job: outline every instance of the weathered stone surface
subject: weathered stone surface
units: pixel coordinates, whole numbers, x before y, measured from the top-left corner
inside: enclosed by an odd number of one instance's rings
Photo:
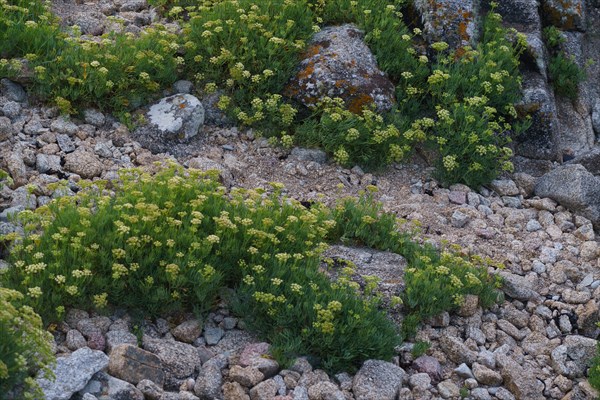
[[[27,95],[25,91],[21,85],[6,78],[2,78],[0,81],[0,93],[4,96],[9,100],[21,103],[25,102],[27,99]]]
[[[518,399],[542,400],[545,398],[543,394],[543,384],[539,381],[536,378],[532,371],[521,366],[512,358],[503,354],[498,354],[496,358],[502,376],[504,381],[504,386]]]
[[[442,370],[441,366],[439,362],[436,358],[430,356],[424,355],[414,360],[412,365],[415,370],[423,373],[427,373],[434,382],[442,380]]]
[[[47,400],[68,400],[76,392],[83,389],[93,375],[97,372],[103,369],[108,365],[109,359],[103,352],[92,350],[86,347],[78,350],[65,357],[58,358],[56,365],[51,368],[56,378],[52,381],[43,377],[38,377],[37,381],[41,388]]]
[[[447,42],[452,48],[460,48],[468,45],[472,45],[476,42],[479,28],[478,17],[479,2],[475,0],[416,0],[414,4],[417,10],[420,12],[424,27],[426,36],[430,42],[443,41]]]
[[[262,382],[257,385],[250,390],[250,400],[268,400],[272,399],[276,396],[277,392],[277,384],[271,379]]]
[[[185,321],[179,325],[172,329],[171,334],[172,333],[174,337],[180,341],[187,343],[193,343],[200,335],[202,331],[202,321],[195,319]]]
[[[233,365],[230,369],[229,374],[229,378],[234,381],[239,383],[242,385],[250,388],[256,385],[264,379],[264,374],[259,371],[258,368],[249,366],[244,368],[238,365]]]
[[[356,400],[395,400],[398,392],[402,385],[403,377],[405,373],[403,369],[395,365],[388,362],[376,360],[368,360],[363,365],[353,379],[353,392]]]
[[[209,400],[219,398],[222,396],[221,391],[222,380],[221,369],[216,365],[211,364],[203,366],[196,380],[194,388],[194,393],[202,400]]]
[[[108,354],[110,354],[112,350],[118,346],[123,344],[127,344],[137,346],[137,337],[133,334],[125,330],[120,329],[108,331],[105,338],[106,340],[106,349]]]
[[[326,28],[314,35],[296,74],[286,89],[286,94],[307,106],[313,106],[325,96],[342,98],[350,111],[358,113],[365,105],[374,104],[379,111],[389,110],[395,102],[394,86],[385,75],[377,66],[375,58],[363,41],[363,32],[353,25],[347,24],[340,26]]]
[[[502,376],[497,372],[483,365],[478,363],[474,363],[472,369],[473,374],[476,380],[482,384],[490,386],[497,386],[501,384],[503,380]]]
[[[590,173],[581,165],[565,165],[554,170],[541,177],[538,181],[535,187],[535,194],[541,197],[549,197],[572,211],[589,219],[596,227],[600,226],[600,178],[595,177]]]
[[[49,155],[41,153],[36,154],[36,168],[40,173],[45,174],[55,174],[62,171],[61,160],[60,156],[56,155]]]
[[[542,14],[549,23],[564,30],[576,30],[585,31],[585,7],[584,0],[570,0],[566,1],[558,0],[544,0],[542,3]]]
[[[14,129],[9,118],[4,117],[0,117],[0,142],[3,141],[10,139],[15,134]]]
[[[191,345],[175,341],[156,339],[151,338],[148,336],[144,336],[143,341],[143,348],[157,355],[161,362],[165,373],[165,385],[168,386],[176,385],[181,380],[193,375],[196,369],[200,367],[201,363],[200,357],[196,348]]]
[[[89,179],[100,176],[104,168],[102,163],[96,155],[90,152],[78,150],[77,151],[70,153],[65,156],[65,162],[64,167],[66,171],[72,172],[80,176],[85,179]]]
[[[269,354],[269,349],[270,345],[267,343],[261,342],[263,343],[252,343],[245,346],[241,353],[239,360],[239,366],[246,367],[250,366],[258,368],[260,372],[264,374],[266,379],[275,375],[279,369],[279,365]]]
[[[138,389],[130,383],[114,377],[104,372],[97,372],[92,378],[82,391],[80,391],[81,394],[88,393],[100,398],[105,398],[117,400],[144,400],[144,394]]]
[[[145,134],[149,135],[157,139],[168,140],[187,140],[197,135],[200,127],[204,122],[204,109],[201,102],[194,96],[187,94],[177,94],[162,99],[157,103],[151,106],[147,114],[149,125],[149,129],[143,128]]]
[[[324,382],[319,382],[313,385],[308,388],[308,395],[310,399],[321,400],[345,400],[346,398],[341,390],[334,384],[330,382],[322,381]]]
[[[223,400],[250,400],[250,398],[244,389],[239,383],[235,382],[227,382],[222,385],[223,395]]]
[[[156,355],[150,352],[129,344],[122,344],[115,347],[110,354],[110,358],[108,368],[110,374],[135,385],[142,380],[147,379],[162,387],[165,380],[165,374],[162,369],[161,361]]]
[[[451,336],[445,335],[440,337],[440,341],[441,347],[448,357],[450,359],[456,363],[466,363],[470,365],[476,361],[477,357],[477,353],[469,349],[459,338]]]

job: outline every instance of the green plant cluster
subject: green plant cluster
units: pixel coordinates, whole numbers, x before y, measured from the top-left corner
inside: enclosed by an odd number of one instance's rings
[[[579,67],[576,62],[574,56],[568,57],[560,46],[566,41],[559,29],[554,26],[549,26],[543,29],[543,36],[551,55],[548,65],[549,78],[556,94],[574,100],[577,98],[579,92],[578,85],[586,79],[586,74],[585,70]]]
[[[51,373],[48,367],[55,361],[51,346],[52,336],[44,330],[41,318],[30,306],[24,305],[23,296],[20,292],[0,287],[0,399],[42,399],[43,395],[33,376],[42,368],[47,374]]]
[[[250,126],[290,147],[293,143],[323,147],[341,164],[376,168],[406,159],[417,146],[432,148],[438,155],[435,163],[438,179],[448,184],[460,182],[475,186],[489,182],[502,171],[511,169],[509,144],[512,135],[526,127],[517,123],[513,105],[519,98],[518,57],[524,47],[523,37],[510,41],[510,32],[501,27],[499,15],[492,11],[484,21],[482,42],[474,49],[464,48],[450,52],[446,43],[435,43],[427,51],[423,48],[420,29],[409,30],[404,21],[402,11],[406,5],[403,0],[282,0],[258,1],[248,0],[156,1],[167,16],[178,21],[183,32],[176,35],[160,24],[146,29],[138,36],[127,33],[105,34],[100,41],[92,41],[75,31],[64,33],[41,0],[11,2],[0,0],[0,75],[11,76],[24,69],[32,71],[34,92],[58,105],[64,113],[72,113],[91,105],[115,111],[126,121],[130,120],[130,112],[146,102],[179,77],[194,80],[203,94],[219,93],[218,106],[242,125]],[[397,107],[381,116],[368,107],[350,114],[338,99],[325,99],[311,113],[281,95],[312,35],[327,24],[356,23],[365,33],[365,40],[377,57],[379,65],[396,85]]]
[[[462,295],[469,293],[480,295],[484,306],[495,294],[492,277],[487,276],[487,271],[450,253],[439,255],[433,248],[422,246],[411,240],[412,232],[400,233],[395,216],[384,212],[369,192],[358,198],[343,199],[332,209],[318,202],[307,209],[297,201],[281,196],[282,184],[272,183],[272,191],[234,189],[228,193],[219,183],[214,171],[206,173],[170,165],[153,175],[137,169],[123,170],[118,181],[109,186],[101,181],[89,182],[76,196],[59,198],[35,211],[24,211],[19,216],[25,235],[8,234],[1,239],[12,242],[9,262],[13,265],[0,276],[0,285],[18,290],[25,295],[24,302],[35,309],[48,322],[61,318],[67,307],[92,308],[101,311],[116,306],[139,311],[146,316],[193,310],[201,314],[212,308],[223,286],[235,289],[231,303],[250,327],[274,344],[276,356],[282,361],[301,354],[311,354],[329,371],[351,370],[368,358],[389,359],[401,338],[397,329],[380,309],[381,297],[375,293],[376,281],[361,293],[351,278],[355,272],[348,266],[338,280],[332,281],[320,271],[320,255],[329,242],[347,241],[403,254],[411,267],[405,275],[406,289],[403,299],[412,325],[403,326],[404,336],[411,334],[422,318],[460,305]]]
[[[596,356],[592,359],[590,367],[588,371],[588,380],[593,388],[600,392],[600,340],[597,344],[597,349]],[[600,321],[596,324],[600,327]]]
[[[2,189],[4,184],[6,183],[10,185],[12,184],[12,179],[9,174],[5,171],[4,170],[0,170],[0,189]]]

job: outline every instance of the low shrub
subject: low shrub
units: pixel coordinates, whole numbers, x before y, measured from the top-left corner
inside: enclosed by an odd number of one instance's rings
[[[596,356],[592,359],[590,367],[588,371],[588,380],[593,388],[600,392],[600,340],[597,345],[597,351]],[[600,321],[597,325],[600,327]]]
[[[60,198],[34,211],[24,211],[19,217],[25,232],[22,239],[11,233],[4,238],[13,241],[10,257],[11,267],[2,277],[2,284],[25,293],[25,302],[35,308],[49,322],[62,317],[66,307],[93,308],[99,311],[116,306],[140,311],[145,315],[158,315],[185,310],[206,311],[214,305],[219,289],[225,286],[236,289],[240,300],[237,309],[253,328],[271,341],[281,357],[303,354],[313,354],[329,371],[350,370],[368,358],[390,358],[399,338],[395,328],[373,301],[361,298],[353,288],[331,282],[319,272],[320,253],[326,246],[324,239],[336,223],[326,206],[316,204],[309,209],[281,195],[281,185],[274,183],[271,195],[259,190],[237,190],[227,193],[213,174],[169,166],[153,176],[136,169],[123,171],[111,191],[98,180],[74,196]]]
[[[565,42],[565,38],[560,30],[554,26],[549,26],[543,29],[543,37],[550,53],[550,59],[548,65],[548,70],[550,81],[556,94],[574,100],[577,98],[579,92],[578,85],[586,79],[586,71],[578,66],[573,56],[569,57],[560,47]]]
[[[0,398],[5,399],[42,399],[43,395],[33,376],[42,368],[47,376],[51,373],[48,367],[55,361],[51,347],[52,336],[43,329],[41,318],[28,306],[23,304],[23,295],[17,291],[0,287]]]

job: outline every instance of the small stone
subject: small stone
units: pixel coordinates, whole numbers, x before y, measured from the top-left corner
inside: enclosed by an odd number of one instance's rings
[[[564,301],[571,304],[583,304],[588,302],[591,298],[591,294],[587,291],[578,291],[570,289],[563,290],[562,296]]]
[[[341,390],[334,384],[330,382],[326,381],[322,381],[315,384],[309,387],[308,392],[309,399],[336,400],[345,400],[345,397]]]
[[[470,393],[471,397],[475,400],[492,400],[492,398],[490,394],[487,389],[483,388],[476,388],[470,391],[472,392]]]
[[[600,251],[600,247],[596,241],[585,241],[580,247],[580,257],[585,261],[591,261],[599,257]]]
[[[494,180],[490,183],[490,187],[500,196],[516,196],[520,194],[520,192],[515,182],[509,179],[504,180]]]
[[[104,125],[106,120],[106,119],[103,113],[97,110],[93,109],[85,109],[83,115],[84,113],[84,119],[86,123],[92,125],[96,127],[100,127]]]
[[[428,374],[424,373],[416,373],[418,374],[414,374],[409,377],[409,384],[412,388],[420,391],[424,391],[428,389],[430,387],[431,383],[431,379]]]
[[[446,335],[440,336],[440,341],[441,347],[448,357],[450,359],[456,363],[462,363],[471,364],[476,361],[477,357],[477,353],[469,349],[459,338],[452,336]]]
[[[27,99],[27,95],[25,91],[21,85],[6,78],[2,78],[0,81],[0,93],[4,96],[9,100],[21,103],[25,102]]]
[[[118,346],[123,344],[127,344],[137,346],[138,341],[135,335],[125,330],[112,330],[106,333],[106,345],[107,353],[111,354],[112,350]]]
[[[43,174],[54,174],[62,172],[61,160],[60,156],[54,155],[49,155],[41,153],[36,154],[36,167],[37,171]]]
[[[188,343],[193,343],[200,335],[202,331],[202,324],[200,320],[196,319],[185,321],[171,330],[171,332],[176,339],[183,342]]]
[[[230,330],[235,328],[238,322],[238,319],[233,317],[225,317],[223,321],[223,328],[226,330]]]
[[[177,80],[173,85],[173,89],[175,93],[178,93],[191,94],[193,90],[193,86],[194,86],[192,82],[185,80]]]
[[[152,381],[148,379],[143,379],[137,384],[136,388],[142,392],[146,399],[151,400],[161,400],[164,393],[161,387]]]
[[[276,396],[278,387],[276,383],[271,379],[262,382],[257,385],[250,390],[250,400],[272,400]]]
[[[367,360],[355,376],[353,382],[353,392],[356,400],[368,400],[372,399],[385,400],[395,400],[399,389],[402,384],[404,373],[403,369],[391,363],[377,360]]]
[[[65,156],[65,164],[64,166],[65,170],[75,173],[85,179],[90,179],[99,176],[103,172],[104,167],[100,160],[92,153],[84,151],[76,151]]]
[[[57,133],[66,134],[70,136],[74,136],[78,131],[79,129],[77,125],[67,119],[63,117],[59,117],[52,122],[50,126],[51,130]]]
[[[458,376],[464,378],[474,378],[474,376],[471,370],[467,364],[465,363],[461,363],[458,367],[454,369]]]
[[[223,400],[250,400],[250,398],[244,389],[239,383],[235,382],[227,382],[222,386],[223,394]]]
[[[472,369],[473,374],[475,378],[479,383],[490,386],[498,386],[502,383],[503,379],[501,375],[497,372],[483,365],[478,363],[474,363]]]
[[[526,230],[529,232],[534,232],[538,231],[542,229],[542,225],[536,220],[532,220],[534,219],[531,220],[530,219],[526,225]]]
[[[477,311],[479,307],[479,297],[476,295],[472,295],[468,294],[464,296],[463,303],[457,312],[458,315],[462,317],[470,317],[474,315]]]
[[[204,333],[204,337],[208,345],[215,345],[220,341],[224,334],[224,330],[218,327],[205,327]]]
[[[441,366],[439,362],[436,358],[430,356],[424,355],[414,360],[412,366],[416,371],[423,373],[427,373],[432,381],[440,381],[442,377],[442,370]]]
[[[75,329],[72,329],[67,332],[66,339],[66,345],[69,350],[74,351],[87,346],[87,341],[79,331]]]
[[[233,381],[237,382],[242,385],[250,388],[256,385],[264,379],[264,374],[260,372],[257,368],[250,366],[246,367],[242,367],[238,365],[235,365],[230,368],[229,374],[229,378]]]
[[[448,198],[450,202],[451,203],[461,205],[467,203],[467,194],[464,192],[456,191],[452,191],[448,194]]]
[[[463,228],[469,221],[469,217],[461,211],[455,210],[451,217],[451,224],[456,228]]]
[[[458,386],[450,380],[446,380],[440,383],[436,386],[441,397],[445,399],[452,399],[459,398],[460,394],[460,390]]]
[[[222,378],[221,371],[216,365],[204,365],[202,368],[196,380],[194,388],[194,393],[202,399],[214,399],[221,398],[221,392]]]

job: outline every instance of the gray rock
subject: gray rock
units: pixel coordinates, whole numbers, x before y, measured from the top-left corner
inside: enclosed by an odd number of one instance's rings
[[[107,398],[111,400],[119,400],[123,399],[132,400],[144,400],[144,394],[133,385],[130,383],[109,375],[104,372],[97,372],[92,378],[85,387],[85,388],[80,391],[80,394],[91,394],[99,398],[103,399]]]
[[[470,393],[471,397],[475,400],[492,400],[492,397],[486,388],[474,388]]]
[[[239,360],[239,365],[243,367],[252,366],[258,368],[265,376],[267,378],[274,376],[279,371],[279,363],[270,357],[266,357],[269,353],[269,344],[263,342],[261,343],[252,343],[245,346],[241,353]],[[292,365],[290,369],[294,370]]]
[[[111,354],[112,350],[118,346],[123,344],[127,344],[137,346],[137,337],[133,334],[125,330],[111,330],[106,333],[106,349],[108,354]]]
[[[567,2],[556,0],[544,0],[542,6],[542,11],[546,19],[548,19],[549,23],[563,30],[575,30],[584,31],[586,30],[585,21],[585,8],[584,0],[571,0]]]
[[[147,8],[148,5],[146,0],[129,0],[125,2],[124,2],[120,9],[121,12],[135,12],[140,11],[146,8]]]
[[[142,379],[137,385],[137,389],[141,391],[146,398],[150,400],[163,400],[162,397],[164,393],[161,387],[160,387],[150,380],[146,379]]]
[[[65,344],[69,350],[74,351],[87,346],[87,341],[79,331],[75,329],[72,329],[67,332],[66,336],[66,340]]]
[[[291,80],[286,90],[286,94],[309,107],[313,107],[325,96],[342,98],[350,111],[359,113],[364,105],[374,104],[379,111],[389,110],[395,102],[394,85],[377,66],[375,58],[363,40],[363,32],[352,24],[324,28],[313,37],[306,52],[306,57],[301,61],[296,75]]]
[[[436,382],[442,380],[442,370],[441,366],[439,362],[436,358],[430,356],[424,355],[414,360],[412,366],[415,370],[419,372],[428,374],[432,381]]]
[[[597,343],[595,339],[577,335],[567,335],[562,345],[552,350],[551,355],[551,363],[553,368],[560,374],[572,379],[584,376],[586,370],[595,354]]]
[[[595,133],[598,136],[600,136],[600,99],[597,99],[594,104],[592,111],[591,117],[592,121],[592,125]],[[5,114],[6,116],[6,111]]]
[[[573,211],[589,219],[596,227],[600,226],[600,178],[595,177],[590,173],[581,165],[564,165],[548,173],[540,178],[535,187],[535,194],[541,197],[548,197],[554,200]]]
[[[473,375],[472,371],[466,363],[463,363],[453,370],[457,373],[458,377],[459,376],[466,379],[470,379],[468,378],[474,379],[474,375]]]
[[[59,147],[63,152],[68,153],[73,152],[76,148],[75,144],[71,138],[68,135],[64,134],[58,134],[56,137],[57,143]]]
[[[316,383],[308,388],[308,395],[310,399],[333,400],[345,400],[346,398],[341,390],[335,384],[325,381]]]
[[[21,85],[17,83],[13,82],[6,78],[2,78],[0,81],[0,94],[7,98],[10,101],[14,101],[20,103],[24,103],[27,99],[27,95],[25,91]]]
[[[224,334],[224,330],[218,327],[213,327],[207,326],[204,330],[204,337],[208,345],[215,345],[220,341]]]
[[[41,376],[36,379],[47,400],[68,400],[76,392],[83,389],[93,375],[104,368],[108,365],[108,358],[103,352],[92,350],[88,348],[82,348],[65,357],[58,357],[56,365],[51,368],[55,376],[55,380],[49,380]]]
[[[100,127],[104,125],[106,121],[106,119],[105,115],[101,112],[95,109],[87,109],[83,111],[84,120],[85,122],[96,127]]]
[[[229,378],[233,381],[237,382],[242,385],[246,387],[252,387],[256,385],[264,379],[264,375],[255,367],[242,367],[238,365],[233,365],[230,369],[229,374]]]
[[[517,300],[526,301],[540,297],[534,288],[530,281],[521,276],[504,271],[503,271],[498,274],[502,277],[502,290],[509,296]]]
[[[0,117],[0,142],[3,141],[7,140],[13,137],[15,131],[9,118],[5,117]]]
[[[62,172],[61,161],[61,157],[56,155],[49,155],[41,153],[36,154],[36,168],[40,173],[45,174],[54,174]]]
[[[490,386],[498,386],[502,383],[503,379],[501,375],[497,372],[483,365],[478,363],[474,363],[472,369],[473,374],[475,378],[479,383]]]
[[[21,106],[18,102],[12,101],[8,101],[3,105],[1,109],[3,114],[7,117],[11,119],[11,120],[19,116],[21,112]]]
[[[187,80],[177,80],[173,85],[173,89],[176,93],[191,94],[194,86],[193,83]]]
[[[204,108],[201,102],[195,97],[189,94],[177,94],[172,96],[166,97],[150,107],[147,113],[148,125],[137,129],[135,133],[136,137],[168,142],[177,141],[185,141],[197,135],[201,126],[204,122]]]
[[[89,179],[100,176],[104,168],[103,164],[96,155],[86,151],[79,150],[65,155],[65,161],[64,168],[65,170],[76,174],[85,179]]]
[[[250,397],[246,394],[246,390],[237,382],[225,382],[222,387],[224,399],[239,400],[250,400]]]
[[[469,216],[462,212],[458,210],[454,211],[451,217],[451,224],[456,228],[463,228],[470,220]]]
[[[327,155],[324,151],[317,149],[310,149],[297,147],[293,147],[289,157],[299,161],[310,162],[315,162],[319,164],[325,164],[327,161]]]
[[[26,184],[28,180],[27,175],[27,166],[25,165],[22,152],[15,148],[15,151],[11,151],[8,156],[5,160],[7,170],[11,177],[14,182],[13,187],[20,187]]]
[[[424,391],[428,389],[430,387],[431,383],[431,379],[428,374],[424,373],[418,373],[411,375],[409,378],[409,385],[410,387],[419,391]]]
[[[526,225],[526,230],[529,232],[534,232],[538,231],[542,229],[542,225],[539,222],[539,221],[532,219],[533,220],[529,220]]]
[[[201,400],[209,400],[221,398],[221,387],[223,379],[221,374],[221,370],[216,365],[210,364],[202,367],[195,383],[194,392]]]
[[[187,378],[193,375],[196,369],[200,367],[201,363],[200,357],[196,348],[191,345],[175,341],[171,341],[158,339],[154,339],[145,335],[143,339],[143,348],[157,355],[161,361],[165,372],[166,386],[174,387],[180,380]]]
[[[445,399],[454,399],[460,397],[460,390],[458,386],[450,380],[446,380],[441,382],[436,386],[441,397]]]
[[[54,132],[64,134],[71,136],[75,135],[79,130],[78,126],[66,118],[62,117],[59,117],[52,122],[50,128]]]
[[[398,392],[402,385],[403,378],[405,373],[403,369],[391,363],[377,360],[368,360],[362,366],[353,379],[353,392],[356,400],[395,400]]]

